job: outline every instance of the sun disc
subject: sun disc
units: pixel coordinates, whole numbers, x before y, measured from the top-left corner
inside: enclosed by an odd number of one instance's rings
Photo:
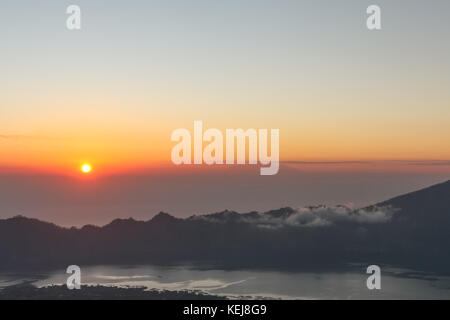
[[[92,169],[91,165],[87,164],[83,164],[81,168],[81,171],[84,173],[89,173],[93,170]]]

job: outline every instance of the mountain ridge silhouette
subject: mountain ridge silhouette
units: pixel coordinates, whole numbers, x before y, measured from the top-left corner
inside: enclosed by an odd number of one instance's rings
[[[72,264],[181,264],[208,265],[224,268],[315,269],[343,267],[354,262],[395,265],[447,274],[450,266],[450,180],[446,182],[396,197],[362,209],[350,209],[343,206],[332,207],[314,206],[297,209],[286,207],[261,213],[257,212],[239,213],[227,210],[220,212],[180,219],[162,211],[146,222],[131,218],[114,220],[103,226],[86,225],[80,228],[66,228],[47,222],[21,216],[0,220],[0,270],[39,269],[62,267]]]

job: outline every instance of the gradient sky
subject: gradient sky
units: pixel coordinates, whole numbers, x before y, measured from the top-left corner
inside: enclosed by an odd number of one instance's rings
[[[8,176],[25,171],[41,174],[77,174],[80,163],[91,162],[96,172],[124,174],[150,168],[166,168],[170,171],[171,132],[179,127],[192,130],[193,120],[202,120],[206,128],[280,128],[280,158],[292,169],[300,165],[305,170],[305,162],[316,162],[311,171],[330,172],[330,161],[345,161],[347,167],[339,172],[388,172],[412,172],[430,175],[414,184],[392,189],[393,193],[448,178],[450,153],[450,82],[449,1],[401,0],[394,1],[372,0],[335,1],[241,0],[108,1],[104,0],[42,1],[2,0],[0,14],[0,171]],[[376,3],[382,8],[382,31],[369,31],[366,27],[366,7]],[[80,5],[82,12],[82,31],[66,30],[66,7],[72,4]],[[406,170],[385,160],[425,161],[422,165],[406,166]],[[355,169],[354,161],[381,161],[381,165]],[[382,200],[379,193],[372,197],[358,196],[356,201]],[[251,208],[234,199],[230,207]],[[269,205],[283,204],[281,197]],[[7,210],[18,211],[11,203]],[[338,199],[352,200],[346,196]]]
[[[450,2],[441,1],[376,1],[382,8],[382,31],[370,32],[365,27],[365,8],[373,1],[82,1],[20,1],[3,1],[0,15],[1,61],[0,90],[1,166],[72,167],[85,160],[111,167],[130,166],[146,166],[170,160],[170,132],[179,127],[192,128],[193,119],[203,120],[206,127],[229,128],[281,128],[281,160],[426,159],[450,159],[450,45],[448,39]],[[75,2],[82,8],[82,30],[69,32],[65,27],[65,7]]]

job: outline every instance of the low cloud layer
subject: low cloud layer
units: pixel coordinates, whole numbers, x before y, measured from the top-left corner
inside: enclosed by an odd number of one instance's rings
[[[296,209],[287,208],[261,213],[256,213],[240,214],[228,211],[216,214],[195,217],[195,219],[200,219],[215,223],[222,223],[233,222],[253,224],[263,228],[275,229],[285,227],[324,227],[342,223],[358,223],[363,224],[384,223],[390,221],[397,210],[390,206],[376,207],[372,207],[369,209],[355,209],[345,206],[336,206],[332,207],[326,206],[315,206],[313,207],[304,207]]]

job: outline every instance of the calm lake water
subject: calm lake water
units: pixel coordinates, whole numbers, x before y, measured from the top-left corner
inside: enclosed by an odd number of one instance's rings
[[[244,296],[250,298],[265,297],[287,299],[450,299],[450,277],[439,277],[416,273],[407,270],[391,268],[382,270],[381,290],[368,290],[366,286],[367,275],[361,266],[361,272],[325,273],[247,271],[201,270],[187,267],[125,266],[96,266],[82,268],[82,284],[99,284],[109,286],[138,286],[150,289],[181,290],[200,290],[211,294],[225,295],[235,299]],[[68,275],[62,269],[51,273],[31,276],[0,274],[0,287],[14,284],[33,279],[36,286],[45,286],[53,284],[65,284]],[[39,280],[34,279],[39,276]]]

